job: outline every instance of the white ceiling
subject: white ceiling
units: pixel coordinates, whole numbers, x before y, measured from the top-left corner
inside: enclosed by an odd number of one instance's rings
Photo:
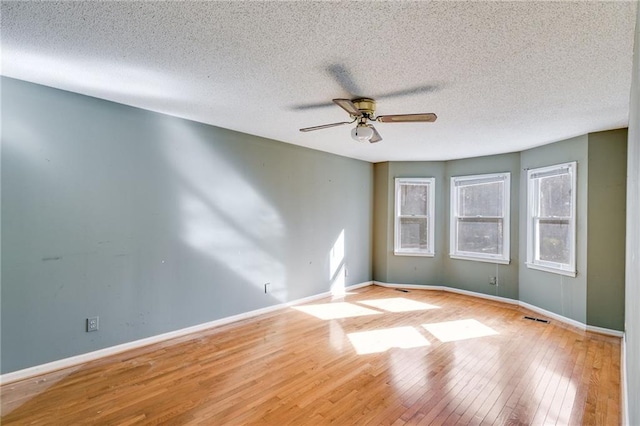
[[[627,126],[636,2],[304,2],[2,2],[2,75],[59,88],[277,140],[374,162],[389,160],[441,160],[516,151],[586,133]],[[347,114],[336,105],[328,105],[332,98],[353,98],[361,95],[378,99],[378,114],[435,112],[439,117],[436,123],[376,123],[384,140],[377,144],[357,143],[350,138],[351,125],[302,134],[298,128],[349,120]]]

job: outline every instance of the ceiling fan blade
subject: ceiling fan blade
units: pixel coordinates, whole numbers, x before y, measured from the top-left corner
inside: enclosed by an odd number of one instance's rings
[[[362,117],[362,112],[358,109],[352,101],[348,99],[333,99],[333,102],[342,108],[348,113],[352,116],[358,117]]]
[[[353,121],[349,122],[344,122],[334,123],[316,126],[299,129],[302,132],[307,132],[324,129],[353,123]]]
[[[378,116],[376,120],[380,122],[433,122],[437,120],[437,115],[432,113],[423,113],[419,114],[406,114],[388,115]]]
[[[376,143],[382,140],[382,138],[378,132],[373,125],[369,124],[367,126],[373,130],[373,135],[369,141],[371,143]]]

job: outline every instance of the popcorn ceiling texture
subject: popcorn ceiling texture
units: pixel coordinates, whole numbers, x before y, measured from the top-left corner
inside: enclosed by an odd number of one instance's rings
[[[628,118],[636,2],[240,2],[1,2],[2,75],[38,83],[235,130],[373,162],[392,160],[442,160],[516,151],[586,133],[628,126]],[[350,125],[300,134],[299,128],[349,120],[338,106],[322,106],[335,97],[378,96],[378,114],[434,112],[439,116],[437,123],[375,124],[384,140],[374,145],[357,143],[350,138]],[[383,96],[404,91],[405,97]]]

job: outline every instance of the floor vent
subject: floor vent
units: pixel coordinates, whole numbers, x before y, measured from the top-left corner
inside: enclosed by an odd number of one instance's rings
[[[540,322],[548,324],[551,322],[549,321],[544,319],[527,316],[524,316],[524,319],[530,320],[538,322]]]
[[[410,292],[409,291],[409,290],[398,288],[397,288],[394,290],[406,293]]]

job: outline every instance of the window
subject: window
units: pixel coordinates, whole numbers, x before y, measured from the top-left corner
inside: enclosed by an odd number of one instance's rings
[[[534,269],[538,269],[570,276],[576,276],[575,259],[576,229],[576,161],[527,171],[528,193],[527,222],[527,266]]]
[[[451,177],[451,184],[450,257],[454,258],[509,264],[509,237],[510,173],[493,174],[458,177]]]
[[[394,254],[399,255],[434,256],[434,200],[435,178],[395,178],[395,231]]]

